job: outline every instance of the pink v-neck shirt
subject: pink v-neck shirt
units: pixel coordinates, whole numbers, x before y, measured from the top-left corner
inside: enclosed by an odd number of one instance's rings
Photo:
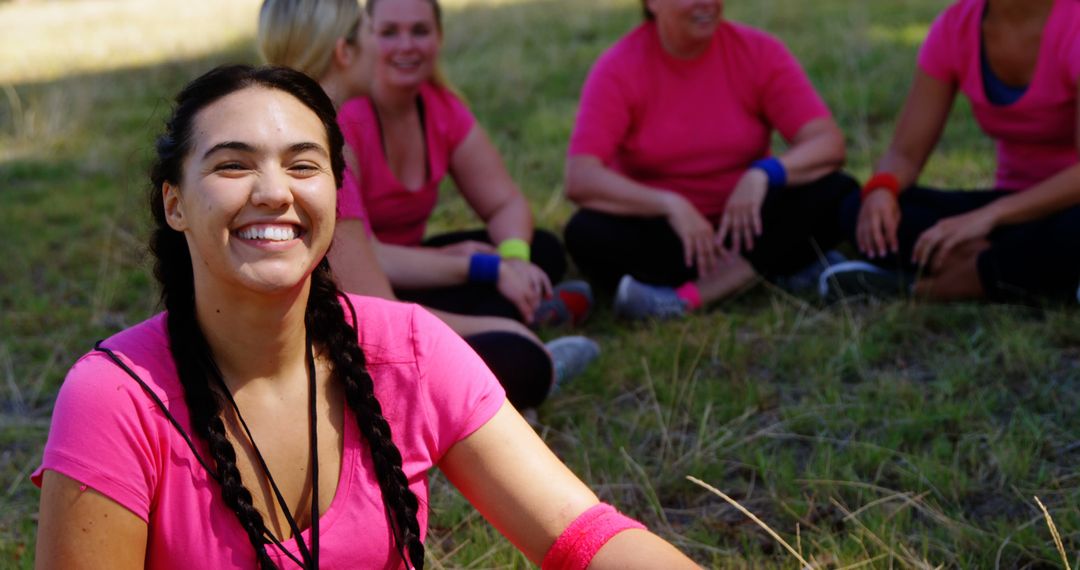
[[[1027,92],[1017,101],[1009,105],[997,106],[990,103],[985,92],[981,67],[981,25],[987,0],[960,0],[940,14],[931,27],[918,59],[919,68],[935,79],[958,87],[969,98],[978,124],[996,143],[998,164],[995,187],[1005,190],[1024,190],[1077,163],[1080,158],[1077,148],[1077,81],[1080,76],[1080,0],[1056,0],[1043,32],[1037,65]]]
[[[57,471],[109,497],[148,523],[147,569],[255,569],[255,553],[235,514],[223,502],[220,488],[198,462],[180,435],[138,384],[100,352],[90,352],[73,365],[59,392],[42,464],[31,479],[39,486],[44,469]],[[418,518],[423,533],[428,520],[428,470],[439,462],[449,449],[491,419],[505,400],[504,391],[476,354],[439,320],[416,306],[350,295],[359,319],[358,338],[394,441],[403,456],[403,469],[420,504]],[[349,408],[345,408],[343,453],[338,485],[330,507],[320,517],[320,562],[326,568],[395,569],[402,567],[387,524],[387,516],[368,447]],[[192,434],[188,411],[168,343],[165,314],[160,314],[103,342],[151,387],[187,433]],[[295,564],[270,545],[267,550],[280,568],[295,568]],[[283,543],[299,559],[295,539]],[[209,459],[206,446],[196,439],[200,454]],[[302,533],[310,545],[309,531]]]
[[[450,91],[427,82],[422,86],[419,94],[423,112],[428,176],[420,188],[407,188],[396,178],[387,161],[380,133],[380,124],[372,102],[369,98],[358,98],[344,104],[338,113],[338,123],[348,144],[356,153],[360,170],[352,184],[345,184],[339,191],[339,216],[348,219],[362,219],[366,215],[372,231],[381,242],[399,245],[419,245],[423,239],[427,223],[437,203],[439,185],[448,172],[453,153],[469,134],[476,123],[475,118],[464,103]]]
[[[707,217],[721,214],[736,183],[753,162],[770,155],[770,139],[775,128],[789,141],[811,120],[829,116],[829,111],[795,58],[779,40],[759,30],[727,21],[721,23],[705,52],[691,60],[676,59],[663,48],[655,23],[646,21],[607,50],[594,65],[584,85],[569,154],[595,156],[613,170],[650,187],[683,195]]]

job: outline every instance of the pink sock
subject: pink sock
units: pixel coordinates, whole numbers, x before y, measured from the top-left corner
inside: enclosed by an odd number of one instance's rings
[[[690,281],[675,289],[675,292],[678,297],[686,302],[690,310],[696,310],[702,307],[702,302],[699,289],[695,283]]]

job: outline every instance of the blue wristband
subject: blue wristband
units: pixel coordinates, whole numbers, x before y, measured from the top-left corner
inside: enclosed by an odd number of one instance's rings
[[[765,172],[767,176],[769,189],[773,189],[786,187],[787,183],[787,173],[782,163],[775,157],[763,158],[752,163],[751,168],[757,168]]]
[[[468,279],[469,283],[479,283],[494,284],[498,282],[499,275],[500,255],[477,253],[471,256],[469,268]]]

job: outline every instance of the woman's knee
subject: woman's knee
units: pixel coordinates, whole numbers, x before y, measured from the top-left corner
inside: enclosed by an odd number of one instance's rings
[[[549,393],[553,379],[553,364],[546,350],[537,342],[525,336],[513,333],[500,331],[493,331],[469,336],[465,339],[492,371],[506,391],[508,400],[518,409],[535,407],[542,403]]]
[[[553,283],[561,281],[565,275],[567,266],[566,253],[562,244],[553,232],[537,228],[534,232],[531,247],[531,260],[545,272]]]

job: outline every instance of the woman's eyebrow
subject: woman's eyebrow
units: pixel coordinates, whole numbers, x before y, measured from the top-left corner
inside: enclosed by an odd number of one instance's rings
[[[206,151],[203,156],[203,160],[205,160],[212,155],[223,150],[236,150],[249,153],[253,153],[257,150],[255,147],[247,143],[236,141],[227,141],[216,144]]]
[[[236,141],[226,141],[215,145],[209,149],[204,153],[203,160],[218,152],[225,150],[234,150],[249,153],[256,153],[259,149],[252,145],[244,142]],[[287,151],[291,154],[297,154],[308,151],[315,151],[329,158],[329,153],[323,145],[313,142],[301,142],[292,144],[287,147]]]
[[[297,154],[308,151],[314,151],[319,153],[326,157],[330,157],[328,150],[323,145],[313,142],[302,142],[293,144],[288,147],[290,154]]]

